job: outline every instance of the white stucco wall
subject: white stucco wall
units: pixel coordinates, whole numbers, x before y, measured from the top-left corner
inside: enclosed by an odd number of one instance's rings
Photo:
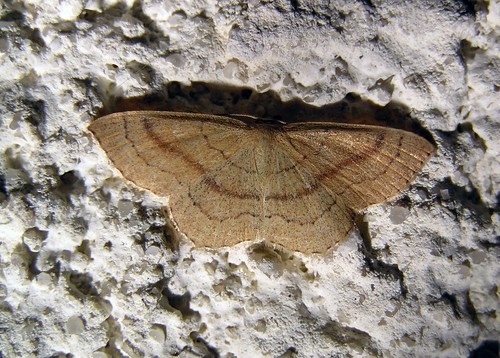
[[[380,1],[249,1],[137,1],[30,1],[4,2],[0,8],[0,271],[0,350],[5,357],[72,355],[76,357],[209,356],[235,357],[424,356],[466,356],[484,341],[499,338],[499,240],[498,191],[500,179],[499,150],[498,49],[499,4],[494,1],[406,1],[392,4]],[[196,248],[185,237],[174,250],[165,238],[162,208],[166,201],[128,183],[113,166],[86,127],[102,110],[124,109],[116,101],[158,92],[179,81],[181,90],[162,93],[167,102],[201,111],[222,112],[239,107],[232,93],[212,95],[217,86],[253,89],[252,97],[272,89],[283,102],[295,99],[320,107],[339,102],[350,92],[360,96],[360,101],[381,106],[398,103],[408,109],[408,116],[431,134],[439,150],[410,187],[399,199],[370,208],[364,217],[369,232],[353,231],[347,241],[325,256],[275,252],[250,242],[219,250]],[[273,100],[256,103],[250,96],[248,114],[272,113]]]

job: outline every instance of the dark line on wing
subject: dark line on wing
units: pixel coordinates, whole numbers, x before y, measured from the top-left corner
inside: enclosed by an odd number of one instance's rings
[[[216,218],[220,222],[237,219],[243,215],[247,215],[251,216],[255,218],[259,218],[260,217],[260,213],[253,213],[246,211],[238,213],[238,215],[234,216],[228,216],[224,218],[217,217],[206,211],[193,197],[191,193],[192,192],[188,192],[188,196],[191,200],[194,206],[196,206],[202,214],[206,216],[208,219],[212,220]],[[175,220],[175,215],[173,210],[173,215]]]
[[[224,152],[224,151],[213,146],[212,145],[209,140],[207,135],[203,133],[203,129],[204,129],[202,126],[202,134],[203,138],[205,141],[208,148],[213,150],[217,152],[221,155],[223,159],[228,160],[229,158]]]
[[[125,137],[128,142],[129,142],[139,158],[148,166],[156,169],[163,173],[165,173],[172,177],[176,179],[179,184],[181,184],[175,175],[171,172],[162,168],[160,168],[154,165],[150,164],[150,162],[145,158],[143,156],[138,150],[135,144],[135,142],[130,139],[129,134],[129,130],[127,121],[124,117],[123,121],[124,123]],[[140,186],[145,188],[149,190],[147,187],[141,184]],[[126,178],[129,180],[133,182],[135,182],[133,180]],[[115,167],[119,168],[118,166]]]
[[[260,195],[256,194],[246,193],[241,193],[230,190],[225,188],[220,185],[212,178],[207,177],[207,178],[202,179],[204,180],[199,184],[203,184],[202,183],[206,185],[213,191],[220,194],[229,196],[244,200],[246,199],[251,200],[260,200]]]
[[[326,179],[324,178],[330,178],[339,172],[345,167],[348,167],[357,164],[361,163],[366,160],[364,159],[372,155],[366,153],[363,155],[356,155],[348,159],[342,161],[327,171],[319,175],[318,180],[321,181]],[[382,133],[378,133],[375,144],[372,148],[374,149],[372,153],[376,154],[379,152],[382,145],[384,141],[385,135]]]
[[[190,156],[180,149],[175,146],[174,144],[163,141],[154,131],[154,126],[150,121],[148,117],[144,117],[141,121],[145,130],[147,134],[159,148],[166,151],[176,155],[179,157],[201,175],[202,175],[206,172],[205,168]]]
[[[321,185],[320,182],[328,175],[324,175],[309,187],[291,194],[280,194],[278,193],[266,196],[266,200],[287,201],[301,199],[315,193]],[[260,200],[260,196],[255,194],[241,193],[230,190],[220,185],[212,178],[206,178],[202,181],[212,190],[220,194],[240,199],[247,199]],[[379,135],[375,147],[378,148],[383,141],[383,135]],[[329,170],[329,177],[340,171],[341,170]],[[353,183],[347,180],[345,181],[351,183],[346,190],[353,185],[364,182],[365,180],[358,183]],[[367,156],[359,156],[359,161],[363,161]],[[353,160],[347,161],[347,160],[340,163],[341,164],[345,162],[353,163]],[[289,167],[289,170],[295,169],[297,165],[292,166],[294,167]],[[337,165],[334,169],[338,169]]]
[[[194,206],[198,208],[201,213],[211,220],[217,220],[221,223],[228,220],[233,220],[238,218],[244,215],[248,215],[256,218],[260,218],[260,213],[252,213],[247,211],[239,213],[235,216],[230,216],[222,217],[214,215],[211,213],[206,211],[200,203],[194,199],[191,192],[188,192],[188,195],[192,202]],[[327,213],[330,212],[333,207],[337,205],[337,202],[332,195],[333,202],[326,207],[320,214],[314,217],[310,217],[310,219],[306,221],[301,220],[292,218],[293,219],[288,218],[281,214],[271,214],[265,215],[265,219],[270,219],[273,217],[280,217],[288,223],[292,222],[297,223],[303,226],[307,224],[311,224],[313,225],[319,220]],[[175,210],[172,213],[175,220]],[[346,209],[351,210],[347,206]],[[349,228],[348,232],[352,228]]]

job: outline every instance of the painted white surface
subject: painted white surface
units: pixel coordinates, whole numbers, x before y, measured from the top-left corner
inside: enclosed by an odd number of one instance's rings
[[[310,5],[302,1],[249,2],[225,1],[146,1],[133,7],[131,2],[32,1],[3,4],[0,13],[0,160],[3,190],[0,194],[0,350],[4,356],[48,356],[70,353],[77,357],[164,356],[287,357],[350,356],[465,356],[483,340],[499,338],[498,192],[500,179],[499,108],[498,94],[499,62],[497,41],[500,12],[498,2],[478,2],[475,12],[456,1],[406,1],[395,6],[376,1],[350,1]],[[432,133],[439,150],[401,200],[369,208],[366,216],[378,264],[394,270],[370,270],[358,231],[327,257],[281,254],[260,249],[251,243],[216,251],[195,248],[185,239],[177,252],[166,248],[161,228],[165,221],[160,209],[167,202],[127,183],[114,168],[86,128],[100,108],[108,106],[110,98],[141,96],[156,86],[174,81],[220,83],[262,91],[273,89],[285,101],[296,97],[316,106],[337,102],[350,92],[381,105],[397,100],[412,109],[411,115]],[[374,85],[392,76],[393,90]]]

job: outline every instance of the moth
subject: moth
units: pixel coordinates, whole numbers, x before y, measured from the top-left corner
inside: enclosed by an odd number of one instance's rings
[[[371,205],[383,202],[397,195],[406,188],[435,151],[435,147],[425,139],[407,131],[377,126],[316,122],[292,123],[287,124],[244,116],[222,116],[203,114],[149,111],[134,111],[111,114],[94,121],[89,128],[116,167],[127,180],[162,197],[168,197],[171,215],[180,230],[197,245],[214,248],[233,245],[250,240],[261,240],[303,253],[324,253],[345,239],[352,228],[354,215]]]

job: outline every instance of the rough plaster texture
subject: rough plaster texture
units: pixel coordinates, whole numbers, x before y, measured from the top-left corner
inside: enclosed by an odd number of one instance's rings
[[[499,4],[495,1],[282,1],[138,1],[4,1],[0,8],[0,301],[0,349],[2,356],[140,357],[145,356],[300,357],[361,356],[465,356],[488,340],[493,350],[499,335],[499,225],[498,196],[500,177],[499,150]],[[336,103],[349,118],[372,117],[388,108],[397,108],[395,119],[407,118],[428,131],[439,151],[401,198],[368,209],[347,241],[325,256],[280,252],[253,242],[219,250],[196,248],[184,237],[176,245],[161,210],[169,198],[159,198],[123,180],[86,128],[102,111],[122,110],[139,104],[119,100],[148,94],[139,107],[161,103],[162,108],[203,112],[275,115],[282,102],[295,100],[294,114]],[[356,112],[355,103],[368,110]]]

